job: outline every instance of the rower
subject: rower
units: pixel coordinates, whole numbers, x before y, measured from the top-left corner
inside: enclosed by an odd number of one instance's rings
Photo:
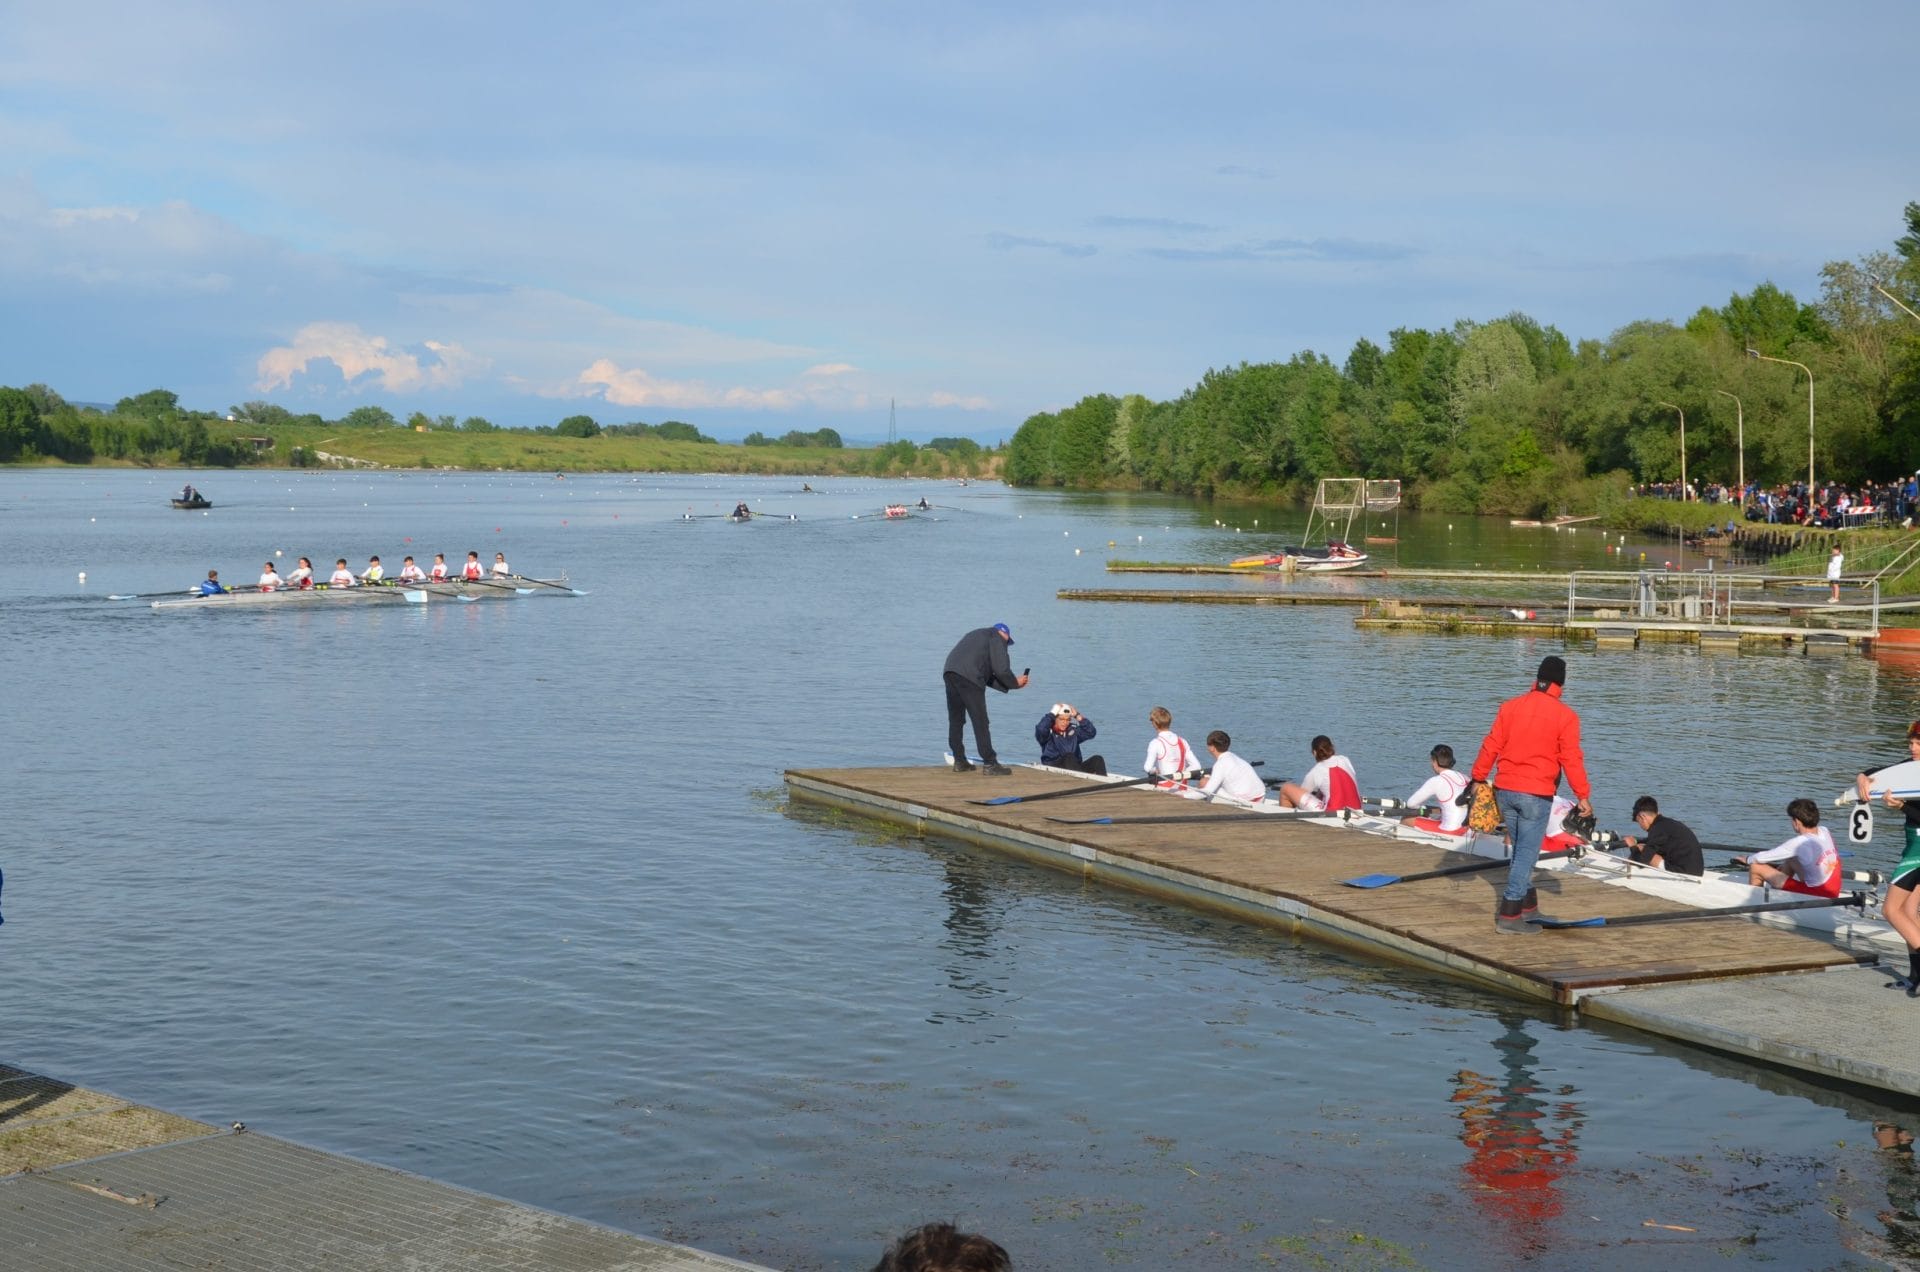
[[[378,555],[372,555],[366,570],[359,576],[361,581],[370,585],[376,585],[382,582],[384,578],[384,570]]]
[[[464,564],[462,578],[471,581],[480,580],[483,576],[483,568],[477,551],[470,551]]]
[[[258,581],[258,589],[262,592],[273,592],[285,586],[285,582],[278,573],[275,564],[271,561],[267,561],[263,567],[263,572]]]
[[[197,590],[198,594],[202,596],[222,595],[227,594],[228,589],[218,581],[217,570],[210,569],[206,579],[199,584]]]
[[[420,570],[412,556],[408,555],[404,558],[403,565],[398,577],[401,582],[415,582],[424,581],[427,576]]]
[[[1632,812],[1634,822],[1646,833],[1644,841],[1629,835],[1622,840],[1629,849],[1631,859],[1640,863],[1663,868],[1669,871],[1698,877],[1704,874],[1703,856],[1697,836],[1684,824],[1660,813],[1657,801],[1649,794],[1636,799]]]
[[[491,569],[492,575],[497,578],[511,577],[511,570],[503,553],[497,552]]]
[[[1843,880],[1837,850],[1829,832],[1819,825],[1820,812],[1812,799],[1797,798],[1787,806],[1787,813],[1796,834],[1775,848],[1733,860],[1733,864],[1748,866],[1750,886],[1777,886],[1784,891],[1831,898],[1839,896]]]
[[[1149,719],[1156,732],[1148,747],[1143,772],[1169,780],[1159,784],[1185,790],[1184,775],[1200,766],[1188,743],[1171,729],[1173,718],[1166,708],[1156,705],[1150,712]]]
[[[1316,762],[1299,783],[1282,783],[1279,799],[1281,807],[1333,812],[1359,808],[1361,804],[1356,774],[1349,759],[1337,753],[1331,739],[1324,734],[1312,738],[1311,750]]]
[[[1413,829],[1461,836],[1465,835],[1468,806],[1457,802],[1467,785],[1468,778],[1455,769],[1456,758],[1450,745],[1438,744],[1430,752],[1431,777],[1405,801],[1410,807],[1419,808],[1430,804],[1439,806],[1439,819],[1420,817],[1410,818],[1406,824]]]
[[[1212,770],[1199,793],[1210,799],[1216,794],[1222,794],[1245,803],[1258,804],[1264,801],[1265,784],[1250,763],[1230,753],[1230,735],[1222,730],[1214,730],[1207,735],[1208,750],[1213,759]]]
[[[917,507],[921,510],[930,510],[931,506],[924,496],[919,501]]]
[[[430,577],[432,581],[445,581],[449,576],[449,568],[445,559],[444,553],[436,553]]]
[[[350,588],[356,585],[355,577],[349,568],[346,559],[341,558],[336,561],[336,567],[330,578],[329,586],[340,588]]]
[[[303,556],[298,559],[298,567],[286,578],[286,586],[293,590],[309,590],[314,587],[313,576],[313,568],[309,559]]]
[[[750,519],[752,514],[747,504],[743,501],[737,504],[736,507],[731,515],[735,518],[742,520]]]

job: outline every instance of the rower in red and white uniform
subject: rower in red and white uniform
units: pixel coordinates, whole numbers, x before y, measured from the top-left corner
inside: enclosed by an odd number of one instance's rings
[[[400,581],[409,583],[414,582],[424,581],[426,576],[418,567],[413,557],[409,555],[404,558],[402,569],[398,576]]]
[[[1265,785],[1255,769],[1248,763],[1230,752],[1231,738],[1224,730],[1213,730],[1207,737],[1208,750],[1213,759],[1212,770],[1206,782],[1200,789],[1200,795],[1209,798],[1219,794],[1247,804],[1258,804],[1264,801]]]
[[[276,567],[272,561],[267,561],[264,566],[262,574],[258,582],[258,589],[263,592],[272,592],[280,589],[285,586],[285,582],[278,573]]]
[[[445,581],[449,576],[449,568],[445,559],[444,553],[436,553],[430,577],[431,581]]]
[[[314,587],[313,568],[308,558],[299,557],[297,568],[287,576],[285,586],[292,590],[309,590]]]
[[[1349,759],[1337,753],[1331,739],[1320,734],[1311,741],[1311,750],[1316,762],[1299,783],[1282,783],[1279,799],[1282,807],[1331,812],[1360,808],[1361,804],[1356,774]]]
[[[1788,804],[1787,812],[1796,835],[1775,848],[1752,854],[1746,860],[1734,859],[1734,865],[1748,865],[1750,886],[1772,886],[1791,892],[1831,898],[1839,896],[1843,879],[1839,866],[1839,854],[1829,832],[1819,825],[1819,808],[1811,799],[1799,798]]]
[[[1587,841],[1568,831],[1565,826],[1566,819],[1577,807],[1576,802],[1563,796],[1556,795],[1550,805],[1548,818],[1542,841],[1541,852],[1546,853],[1565,852]]]
[[[497,552],[491,569],[492,576],[499,578],[511,577],[511,570],[503,553]]]
[[[1172,715],[1165,707],[1155,706],[1150,712],[1149,720],[1157,732],[1147,748],[1143,772],[1168,779],[1157,784],[1162,787],[1182,790],[1186,788],[1184,775],[1201,767],[1199,759],[1184,740],[1171,729]]]
[[[477,551],[470,551],[463,567],[462,577],[467,580],[480,580],[483,576],[483,567]]]
[[[337,560],[336,567],[329,580],[329,587],[351,588],[356,585],[357,581],[349,568],[346,559],[342,558]]]
[[[1433,775],[1407,799],[1408,805],[1415,808],[1436,804],[1439,811],[1438,819],[1420,816],[1409,819],[1406,824],[1416,830],[1464,836],[1469,808],[1456,802],[1468,784],[1468,779],[1454,768],[1456,758],[1450,746],[1442,744],[1431,748],[1430,759]]]

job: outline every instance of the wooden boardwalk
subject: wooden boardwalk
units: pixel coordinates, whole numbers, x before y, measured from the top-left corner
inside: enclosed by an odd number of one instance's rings
[[[1340,879],[1376,872],[1407,874],[1469,859],[1461,853],[1282,818],[1270,822],[1220,821],[1230,810],[1127,788],[1078,798],[988,807],[970,801],[1070,788],[1076,780],[1025,768],[998,779],[933,767],[790,770],[785,776],[793,797],[980,844],[1131,888],[1178,898],[1315,938],[1389,957],[1533,999],[1573,1005],[1586,995],[1634,986],[1823,969],[1869,961],[1810,934],[1741,921],[1550,931],[1520,937],[1497,934],[1492,921],[1502,870],[1368,890],[1346,887]],[[1618,916],[1671,909],[1673,903],[1583,878],[1542,870],[1536,877],[1543,912],[1559,917]],[[1070,826],[1050,818],[1192,814],[1192,825]]]

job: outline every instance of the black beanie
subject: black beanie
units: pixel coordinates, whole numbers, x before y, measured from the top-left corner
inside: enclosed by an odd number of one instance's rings
[[[1536,674],[1536,680],[1539,685],[1547,685],[1564,686],[1566,678],[1566,665],[1564,659],[1553,654],[1542,659]]]

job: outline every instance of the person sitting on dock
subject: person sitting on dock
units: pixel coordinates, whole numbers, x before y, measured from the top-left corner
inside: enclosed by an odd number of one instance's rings
[[[1218,793],[1247,804],[1258,804],[1264,801],[1266,788],[1264,782],[1252,765],[1230,752],[1230,735],[1222,730],[1214,730],[1207,735],[1207,747],[1213,759],[1212,770],[1199,793],[1210,800]]]
[[[436,553],[430,575],[430,581],[446,581],[449,576],[449,568],[445,559],[444,553]]]
[[[1343,755],[1337,754],[1332,740],[1323,734],[1312,738],[1311,752],[1316,762],[1299,783],[1282,783],[1278,799],[1282,807],[1315,811],[1338,812],[1349,809],[1359,809],[1361,805],[1357,776],[1350,761]]]
[[[1734,860],[1733,864],[1748,866],[1750,886],[1771,886],[1790,892],[1832,898],[1839,896],[1843,880],[1837,849],[1828,831],[1819,825],[1820,815],[1818,807],[1811,799],[1797,798],[1787,806],[1787,813],[1795,832],[1794,836],[1777,847]]]
[[[1156,706],[1150,710],[1149,720],[1156,732],[1148,747],[1143,772],[1169,780],[1162,782],[1162,786],[1185,788],[1184,777],[1200,767],[1198,758],[1183,738],[1171,730],[1173,716],[1165,707]]]
[[[303,557],[298,558],[298,566],[286,579],[286,586],[292,590],[310,590],[314,588],[313,569],[309,558]]]
[[[197,590],[198,594],[203,596],[222,595],[227,594],[228,589],[219,582],[217,571],[210,569],[206,579],[199,584]]]
[[[471,581],[480,580],[483,576],[483,567],[477,551],[470,551],[464,564],[462,577],[466,580]]]
[[[370,556],[369,564],[365,571],[360,575],[360,580],[369,585],[379,585],[384,579],[384,570],[378,555]]]
[[[274,592],[285,586],[285,582],[278,573],[275,564],[271,561],[267,561],[263,567],[263,572],[258,582],[258,589],[262,592]]]
[[[1102,756],[1083,757],[1080,750],[1081,743],[1096,737],[1096,726],[1069,703],[1055,703],[1035,727],[1035,735],[1041,749],[1041,764],[1103,776],[1108,773]]]
[[[1455,769],[1456,758],[1450,745],[1440,744],[1430,750],[1431,777],[1407,799],[1408,807],[1417,808],[1436,804],[1440,812],[1437,819],[1420,816],[1409,819],[1406,825],[1417,830],[1465,836],[1468,806],[1457,802],[1468,783],[1466,777]]]
[[[1636,800],[1632,810],[1633,820],[1645,833],[1644,841],[1630,835],[1622,837],[1633,861],[1662,868],[1668,871],[1700,877],[1704,872],[1703,854],[1697,836],[1684,824],[1660,813],[1657,801],[1651,795],[1643,795]]]
[[[511,569],[503,553],[497,551],[491,570],[492,576],[498,578],[511,577]]]
[[[404,558],[402,567],[398,577],[402,583],[409,583],[425,581],[426,576],[418,567],[413,557],[409,555]]]
[[[336,568],[330,577],[329,587],[350,588],[356,585],[357,580],[349,568],[345,558],[337,559]]]

